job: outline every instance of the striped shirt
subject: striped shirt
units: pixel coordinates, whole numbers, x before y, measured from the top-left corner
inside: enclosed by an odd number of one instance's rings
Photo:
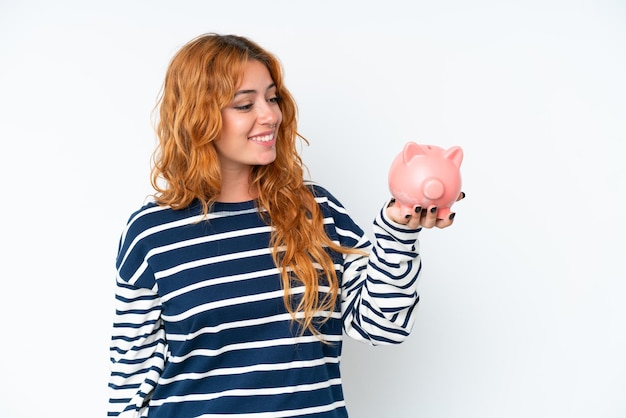
[[[216,417],[260,418],[281,417],[347,418],[340,374],[342,334],[373,345],[400,343],[407,337],[413,325],[415,308],[419,299],[416,288],[421,269],[417,237],[419,230],[410,230],[389,220],[382,209],[374,221],[375,242],[373,246],[341,205],[327,190],[315,185],[310,186],[323,213],[326,232],[333,241],[344,246],[365,250],[370,255],[332,253],[340,285],[340,296],[333,312],[319,312],[319,317],[331,316],[319,329],[320,337],[300,330],[285,308],[279,271],[273,261],[269,242],[271,228],[262,218],[253,201],[240,203],[215,203],[207,216],[203,216],[199,203],[178,211],[150,202],[131,216],[121,237],[117,262],[116,310],[111,347],[110,399],[108,416],[161,418]],[[304,289],[296,284],[291,291],[295,302]]]

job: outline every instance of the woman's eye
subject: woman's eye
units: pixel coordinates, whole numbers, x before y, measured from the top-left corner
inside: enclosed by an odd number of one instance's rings
[[[240,105],[234,106],[234,109],[243,111],[248,110],[250,110],[252,108],[252,104],[247,104],[245,105]]]
[[[268,99],[268,102],[272,103],[276,103],[280,102],[281,99],[278,95]]]

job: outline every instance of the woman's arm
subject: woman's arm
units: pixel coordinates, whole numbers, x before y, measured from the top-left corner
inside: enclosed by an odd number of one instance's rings
[[[167,348],[164,331],[160,317],[161,310],[160,299],[153,290],[132,286],[118,278],[116,292],[116,308],[110,352],[111,358],[111,372],[109,384],[109,417],[144,417],[147,413],[147,405],[164,366]]]
[[[342,310],[344,330],[350,337],[376,345],[401,343],[409,334],[414,322],[415,308],[419,300],[417,285],[422,268],[418,239],[420,228],[414,229],[391,220],[387,215],[386,210],[382,209],[374,221],[373,227],[375,236],[374,245],[370,245],[364,234],[359,237],[357,248],[369,249],[369,257],[350,253],[344,257],[344,269],[342,283]]]

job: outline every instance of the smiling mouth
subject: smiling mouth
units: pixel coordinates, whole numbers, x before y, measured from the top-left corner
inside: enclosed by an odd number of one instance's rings
[[[272,132],[271,134],[253,137],[250,137],[249,140],[257,142],[266,143],[271,141],[274,139],[274,135]]]

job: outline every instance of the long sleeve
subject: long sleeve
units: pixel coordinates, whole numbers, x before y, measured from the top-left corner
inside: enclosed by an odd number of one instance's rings
[[[342,298],[342,314],[345,333],[355,339],[369,342],[374,345],[390,344],[402,342],[409,335],[415,319],[415,308],[419,300],[417,285],[421,270],[421,262],[418,239],[419,230],[409,230],[405,226],[397,224],[387,218],[384,209],[379,212],[374,222],[375,243],[372,247],[364,235],[360,236],[356,247],[370,250],[369,257],[350,254],[344,257],[344,264]]]
[[[118,278],[116,294],[116,309],[113,334],[110,348],[111,366],[111,375],[109,385],[109,407],[108,416],[129,417],[145,417],[147,412],[146,407],[159,377],[162,372],[166,353],[165,335],[160,318],[161,307],[159,297],[153,290],[135,287]]]
[[[352,219],[340,202],[324,189],[316,186],[314,190],[319,203],[325,211],[327,230],[331,238],[343,246],[362,250],[361,254],[344,254],[340,267],[341,279],[341,309],[344,332],[352,338],[375,345],[393,344],[403,342],[409,334],[414,323],[416,306],[419,300],[417,285],[421,270],[421,260],[418,240],[420,229],[414,230],[394,222],[387,217],[384,208],[380,210],[373,223],[375,239],[373,246],[366,235]]]

